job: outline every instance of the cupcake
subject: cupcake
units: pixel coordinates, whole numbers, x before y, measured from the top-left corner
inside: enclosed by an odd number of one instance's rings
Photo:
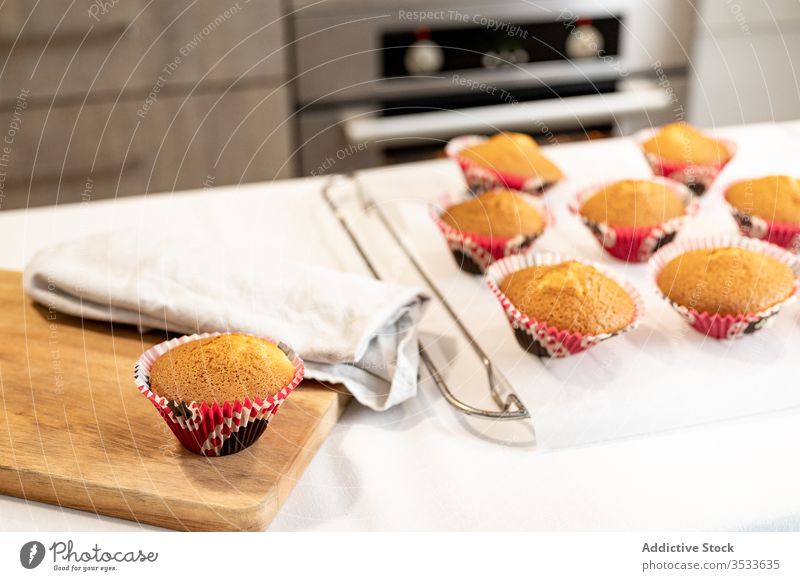
[[[145,352],[136,364],[135,375],[140,392],[151,401],[180,441],[190,451],[208,456],[222,456],[238,452],[251,445],[259,438],[282,403],[302,379],[304,372],[302,360],[287,346],[268,339],[240,333],[207,333],[178,338],[159,344]]]
[[[734,183],[726,190],[725,197],[742,234],[767,241],[797,253],[800,253],[800,180],[787,176],[767,176],[761,178],[744,180]]]
[[[643,302],[634,288],[626,282],[618,281],[590,263],[549,254],[545,255],[519,255],[506,258],[492,265],[487,271],[487,284],[499,299],[519,343],[526,350],[541,357],[563,357],[584,351],[599,342],[635,328],[644,314]]]
[[[677,122],[665,126],[657,130],[646,130],[638,134],[638,142],[653,171],[657,175],[670,178],[685,184],[697,195],[702,195],[733,156],[737,147],[730,141],[711,138],[685,122]]]
[[[657,253],[651,260],[651,271],[660,294],[696,329],[705,334],[717,338],[737,338],[754,332],[768,325],[783,306],[795,298],[800,270],[800,263],[789,253],[777,247],[756,240],[741,238],[713,238],[675,244]]]
[[[481,194],[474,198],[448,206],[440,215],[433,209],[432,217],[445,237],[459,267],[472,274],[481,274],[489,264],[500,258],[528,250],[551,222],[551,216],[543,205],[528,195],[505,189],[497,189]]]
[[[451,140],[446,149],[447,156],[457,161],[461,167],[470,189],[476,193],[502,187],[539,195],[548,187],[562,179],[563,175],[557,166],[544,156],[535,141],[530,136],[517,133],[502,133],[490,138],[475,136],[464,136]]]
[[[673,241],[686,219],[697,212],[699,205],[688,188],[677,182],[662,177],[646,180],[624,180],[593,187],[579,193],[570,204],[570,210],[580,217],[607,252],[618,259],[631,262],[644,262],[657,250]]]

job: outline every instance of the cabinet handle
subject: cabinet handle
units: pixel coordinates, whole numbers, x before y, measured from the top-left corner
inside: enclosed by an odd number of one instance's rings
[[[535,127],[538,121],[546,123],[551,129],[602,122],[612,122],[618,118],[633,114],[652,113],[666,109],[670,103],[670,96],[654,82],[644,80],[625,82],[617,92],[518,103],[475,107],[460,110],[429,112],[381,118],[352,111],[343,111],[342,120],[345,135],[350,143],[372,143],[384,140],[400,138],[449,138],[459,134],[520,127]]]
[[[129,157],[123,163],[97,166],[93,170],[88,169],[66,171],[62,173],[52,172],[38,172],[33,168],[33,182],[38,186],[62,183],[86,182],[90,178],[94,180],[118,176],[123,173],[129,174],[138,171],[145,165],[143,157]],[[14,177],[10,174],[7,183],[8,187],[26,187],[31,180],[31,174],[29,173],[23,177]]]
[[[9,46],[14,44],[18,46],[43,45],[48,44],[52,45],[77,44],[93,25],[92,33],[87,40],[87,43],[106,43],[116,39],[126,32],[131,35],[135,32],[136,26],[124,21],[114,21],[108,24],[100,26],[89,20],[90,26],[84,29],[76,28],[66,28],[57,30],[51,37],[51,32],[36,33],[28,34],[23,33],[18,35],[20,27],[10,25],[0,26],[0,46]]]

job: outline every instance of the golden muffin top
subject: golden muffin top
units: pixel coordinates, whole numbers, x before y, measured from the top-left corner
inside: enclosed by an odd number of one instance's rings
[[[792,177],[781,175],[773,175],[765,177],[740,181],[733,184],[726,190],[726,198],[731,205],[744,214],[756,216],[768,221],[789,224],[800,224],[800,180]]]
[[[178,346],[161,355],[153,364],[150,373],[150,390],[172,401],[221,402],[259,398],[266,399],[290,384],[294,376],[294,366],[282,350],[271,342],[245,334],[234,333],[191,341]]]
[[[525,178],[539,177],[546,183],[551,183],[560,180],[563,176],[559,168],[543,155],[538,145],[530,136],[518,133],[500,133],[479,144],[464,149],[458,154],[463,158],[473,163],[484,167],[488,167],[502,173]]]
[[[732,154],[723,143],[706,135],[686,122],[678,122],[664,126],[651,138],[642,145],[644,151],[669,161],[692,165],[708,165],[721,164],[729,160]]]
[[[678,256],[665,265],[657,277],[657,283],[661,291],[674,302],[700,312],[723,315],[735,315],[759,312],[781,302],[790,296],[794,290],[795,277],[792,269],[773,258],[758,252],[735,247],[692,250]]]
[[[583,202],[579,213],[592,222],[604,223],[617,226],[634,227],[645,227],[656,226],[685,213],[685,201],[667,185],[649,180],[621,180],[605,186]]]
[[[457,231],[497,237],[513,237],[518,235],[529,236],[539,234],[544,230],[546,223],[544,216],[518,193],[503,189],[497,189],[482,194],[474,198],[448,208],[442,216],[442,221]]]
[[[635,303],[629,294],[616,282],[593,267],[574,261],[567,261],[554,265],[532,266],[510,274],[500,283],[500,288],[514,306],[530,318],[561,330],[593,335],[618,331],[630,324],[635,317]]]

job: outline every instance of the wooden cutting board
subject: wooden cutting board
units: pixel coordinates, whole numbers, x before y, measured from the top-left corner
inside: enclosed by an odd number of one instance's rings
[[[262,530],[268,525],[344,409],[349,396],[314,382],[304,382],[288,399],[258,442],[240,453],[220,458],[206,458],[187,451],[180,445],[150,402],[140,395],[133,382],[133,365],[141,352],[166,338],[163,333],[141,335],[133,328],[80,320],[52,311],[46,306],[35,305],[22,293],[20,272],[0,271],[0,493],[181,530]]]

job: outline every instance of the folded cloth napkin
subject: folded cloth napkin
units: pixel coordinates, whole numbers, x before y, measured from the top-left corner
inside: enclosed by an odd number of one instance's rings
[[[301,265],[271,257],[268,249],[224,243],[214,236],[193,238],[112,233],[87,237],[40,251],[27,265],[24,274],[24,289],[33,299],[63,313],[86,318],[137,325],[141,329],[157,328],[179,333],[218,331],[238,331],[270,336],[287,343],[306,360],[306,377],[343,384],[359,402],[379,412],[416,395],[418,363],[417,329],[427,298],[418,290],[317,266]]]

